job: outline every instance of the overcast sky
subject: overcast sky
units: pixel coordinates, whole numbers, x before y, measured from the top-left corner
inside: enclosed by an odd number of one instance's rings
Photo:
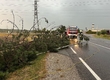
[[[86,29],[84,28],[86,27],[90,29],[93,23],[95,24],[95,28],[101,28],[110,29],[110,0],[39,0],[38,4],[39,18],[46,17],[48,19],[49,23],[47,25],[43,19],[41,20],[40,21],[40,27],[45,27],[49,25],[49,24],[53,24],[50,27],[50,28],[54,26],[63,25],[68,26],[66,27],[73,25],[77,26],[82,29]],[[12,9],[14,13],[16,18],[16,23],[21,29],[21,24],[20,20],[21,20],[18,16],[18,15],[22,17],[24,21],[24,27],[25,29],[29,29],[33,24],[34,14],[34,0],[0,0],[0,21],[1,21],[6,19],[13,20],[11,11]],[[12,25],[10,23],[4,22],[1,25],[0,23],[0,28],[12,28]]]

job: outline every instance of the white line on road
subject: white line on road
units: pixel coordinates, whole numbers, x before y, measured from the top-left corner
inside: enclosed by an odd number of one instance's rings
[[[79,57],[80,60],[86,67],[92,74],[96,79],[97,80],[103,80],[91,69],[83,59]]]
[[[101,47],[105,48],[110,50],[110,48],[104,46],[91,42],[89,43],[91,43]]]
[[[75,53],[73,54],[77,54],[75,50],[71,47],[69,48]]]

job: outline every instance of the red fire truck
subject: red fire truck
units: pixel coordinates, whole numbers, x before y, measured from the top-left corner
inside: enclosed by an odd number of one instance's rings
[[[66,31],[67,36],[70,38],[77,38],[78,34],[78,27],[76,26],[69,26]]]

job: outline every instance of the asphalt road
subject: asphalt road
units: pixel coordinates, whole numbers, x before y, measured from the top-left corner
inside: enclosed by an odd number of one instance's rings
[[[68,56],[71,57],[72,61],[76,64],[76,67],[80,76],[82,80],[110,80],[110,40],[103,39],[93,38],[91,35],[90,38],[90,40],[87,45],[86,42],[82,42],[82,44],[78,45],[79,44],[74,44],[70,45],[70,48],[66,49],[60,51],[59,53],[63,53],[63,54]]]

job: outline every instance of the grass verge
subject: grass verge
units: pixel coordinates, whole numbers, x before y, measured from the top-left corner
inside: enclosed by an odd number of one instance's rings
[[[45,61],[47,54],[42,54],[38,56],[37,59],[33,60],[35,61],[30,62],[31,64],[32,65],[27,65],[24,67],[20,69],[15,71],[15,72],[9,74],[6,80],[40,80],[45,77],[46,70],[45,69],[45,65],[46,61]]]
[[[94,37],[99,38],[107,39],[110,40],[110,35],[105,35],[107,34],[103,35],[96,35],[95,33]]]

